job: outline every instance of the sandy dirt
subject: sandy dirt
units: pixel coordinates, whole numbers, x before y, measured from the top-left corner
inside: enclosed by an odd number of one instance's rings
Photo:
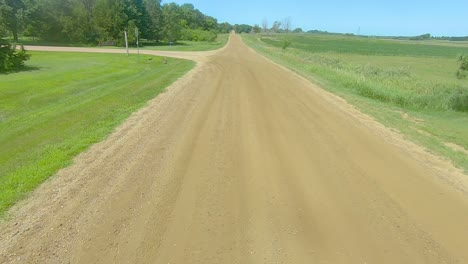
[[[362,114],[345,102],[255,53],[244,45],[238,36],[232,36],[228,46],[217,52],[172,54],[177,57],[198,60],[197,67],[129,119],[106,140],[97,144],[75,159],[74,165],[62,170],[9,212],[9,218],[0,225],[0,263],[313,263],[468,263],[468,221],[467,176],[452,168],[447,161],[433,156]],[[153,52],[165,56],[169,54]]]

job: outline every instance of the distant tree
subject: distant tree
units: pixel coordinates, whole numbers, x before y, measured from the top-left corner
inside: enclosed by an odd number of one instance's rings
[[[203,15],[204,17],[204,25],[203,30],[208,31],[216,31],[218,22],[216,21],[218,20],[213,17],[205,15]]]
[[[451,41],[468,41],[468,36],[463,36],[465,37],[449,37],[445,39],[447,39]]]
[[[202,41],[213,41],[217,38],[217,33],[218,24],[216,19],[210,16],[205,15],[191,4],[184,4],[180,6],[172,3],[163,5],[163,23],[165,30],[165,34],[169,41],[183,40]],[[177,39],[173,37],[177,35]]]
[[[316,30],[311,30],[307,31],[307,33],[316,34],[330,34],[330,33],[326,31]]]
[[[228,33],[235,27],[227,23],[219,24],[216,18],[204,14],[191,4],[180,5],[173,3],[161,5],[162,0],[0,0],[0,38],[11,34],[16,42],[20,34],[52,42],[93,43],[110,40],[115,41],[119,44],[123,44],[123,30],[129,31],[129,38],[133,37],[133,32],[137,27],[141,38],[158,41],[164,39],[174,41],[184,38],[195,40],[212,40],[216,38],[218,32]],[[239,32],[250,32],[253,28],[248,25],[238,25]]]
[[[48,19],[43,22],[46,26],[50,18],[58,24],[54,25],[57,31],[48,32],[52,35],[56,35],[57,40],[74,42],[89,43],[97,43],[98,35],[94,22],[94,15],[93,10],[97,0],[69,0],[62,3],[57,3],[57,1],[49,1],[54,3],[47,4],[52,6],[52,15],[47,15]],[[44,13],[49,13],[49,8],[46,8]]]
[[[96,43],[99,37],[94,22],[94,9],[97,0],[78,0],[78,4],[76,10],[80,10],[82,19],[82,23],[80,26],[83,31],[83,35],[78,37],[82,43]]]
[[[289,33],[291,31],[291,27],[292,21],[291,17],[288,17],[284,19],[282,24],[283,26],[284,31],[287,33]]]
[[[427,40],[431,38],[431,34],[427,33],[428,34],[424,34],[419,36],[411,37],[410,40]]]
[[[235,28],[232,25],[226,22],[222,23],[221,23],[217,25],[217,31],[220,33],[229,33]]]
[[[0,0],[0,24],[6,29],[12,33],[14,41],[18,43],[18,36],[22,27],[23,23],[26,6],[23,0]]]
[[[151,30],[150,26],[151,20],[150,22],[149,16],[146,9],[146,5],[144,0],[127,0],[125,4],[126,8],[127,19],[127,28],[128,26],[130,32],[134,32],[134,27],[138,28],[142,38],[148,38]],[[130,21],[134,24],[130,27]],[[133,31],[130,31],[132,29],[133,27]]]
[[[249,25],[245,24],[238,24],[234,25],[234,30],[239,34],[244,33],[248,33],[252,32],[253,27]]]
[[[275,21],[272,26],[271,31],[277,33],[279,33],[281,30],[281,24],[282,26],[281,22],[277,21]]]
[[[303,32],[302,28],[297,28],[293,30],[293,33],[302,33]]]
[[[262,29],[264,33],[268,32],[268,21],[267,19],[263,19],[262,24]]]
[[[100,33],[101,40],[122,40],[123,32],[127,25],[128,21],[127,6],[124,0],[97,0],[95,8],[94,7],[95,24],[97,28]]]
[[[262,32],[262,28],[257,24],[255,24],[252,30],[253,33],[257,34]]]
[[[146,0],[144,1],[147,14],[148,24],[147,38],[151,40],[155,40],[158,41],[160,40],[162,36],[161,32],[162,28],[162,18],[161,1],[159,0]]]
[[[184,20],[181,20],[181,15],[178,4],[173,3],[164,4],[162,10],[163,26],[163,30],[164,38],[168,41],[175,42],[180,39],[182,31],[183,25]]]
[[[428,33],[426,34],[421,35],[421,38],[424,39],[430,39],[431,38],[431,34]]]
[[[58,41],[65,42],[74,37],[82,33],[80,28],[74,28],[83,25],[82,12],[77,11],[73,6],[77,6],[77,1],[68,1],[44,0],[28,1],[27,24],[25,31],[25,33],[30,36],[37,37],[50,41]]]

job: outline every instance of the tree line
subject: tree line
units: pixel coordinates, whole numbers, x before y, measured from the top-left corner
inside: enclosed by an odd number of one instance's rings
[[[260,32],[267,33],[303,33],[303,32],[302,28],[297,28],[293,29],[292,26],[292,19],[291,17],[287,17],[280,21],[277,20],[273,22],[273,23],[270,28],[269,25],[268,20],[264,19],[262,22],[261,26],[257,24],[253,26],[252,31],[254,33],[262,33]]]
[[[212,41],[216,39],[218,33],[228,33],[235,27],[227,23],[220,23],[213,17],[203,14],[191,4],[161,3],[161,0],[0,0],[0,34],[11,36],[17,43],[21,35],[46,41],[94,44],[102,42],[114,41],[121,45],[123,41],[123,31],[129,31],[129,42],[133,43],[135,28],[137,28],[140,37],[151,41],[166,41],[175,42],[179,40]]]

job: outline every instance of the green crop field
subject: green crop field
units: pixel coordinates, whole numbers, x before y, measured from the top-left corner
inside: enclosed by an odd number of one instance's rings
[[[165,65],[162,58],[151,56],[130,56],[110,54],[31,52],[32,58],[27,63],[26,71],[0,75],[0,215],[10,206],[29,192],[59,169],[71,163],[73,157],[87,148],[92,144],[105,138],[110,132],[133,112],[160,93],[170,84],[194,66],[194,62],[169,58]]]
[[[447,42],[442,42],[438,45],[433,41],[426,44],[414,41],[389,40],[348,36],[330,35],[297,34],[285,37],[293,43],[295,48],[316,53],[323,53],[325,52],[367,55],[407,56],[416,57],[416,56],[431,57],[439,57],[452,58],[462,53],[467,51],[468,47],[466,42],[460,42],[460,46],[449,45]],[[261,41],[279,47],[284,37],[277,37],[263,36]]]
[[[468,171],[468,79],[458,80],[455,74],[459,65],[457,61],[458,56],[468,53],[468,46],[467,42],[390,40],[345,36],[310,34],[279,34],[277,35],[243,35],[244,41],[253,48],[273,60],[289,68],[319,84],[324,88],[342,97],[387,126],[398,129],[410,139],[426,147],[437,154],[451,159],[455,165]],[[289,47],[283,49],[284,43],[290,43]]]

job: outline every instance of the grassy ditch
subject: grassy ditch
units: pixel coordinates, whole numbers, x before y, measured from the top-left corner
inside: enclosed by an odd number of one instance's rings
[[[88,148],[91,144],[101,141],[108,135],[133,112],[141,107],[194,66],[194,62],[169,58],[165,65],[162,58],[151,56],[130,56],[110,54],[31,52],[32,56],[25,71],[0,76],[0,174],[0,216],[8,208],[35,188],[58,170],[70,164],[75,156]]]
[[[468,47],[461,45],[457,46],[444,44],[409,42],[340,36],[311,35],[272,35],[268,36],[250,35],[243,35],[244,41],[258,52],[316,82],[326,89],[340,96],[389,127],[397,128],[412,140],[418,142],[437,154],[451,159],[455,165],[468,171],[468,108],[468,80],[458,80],[455,76],[458,67],[457,56],[464,53],[468,55]],[[284,41],[289,41],[292,45],[286,49],[281,48]]]

